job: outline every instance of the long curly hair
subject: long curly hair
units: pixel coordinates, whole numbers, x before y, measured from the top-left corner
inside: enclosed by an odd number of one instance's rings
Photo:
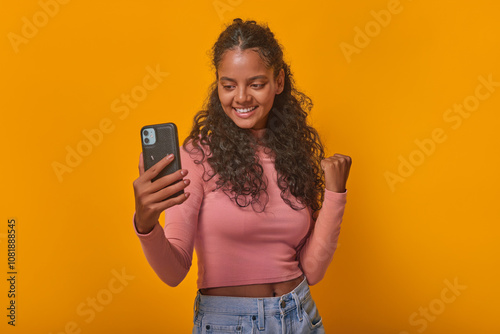
[[[324,156],[324,149],[316,130],[307,124],[306,118],[313,105],[312,100],[306,95],[295,88],[294,80],[288,64],[284,61],[282,48],[266,24],[261,25],[253,21],[244,21],[238,18],[233,20],[220,35],[212,48],[212,64],[217,78],[211,85],[202,110],[195,115],[192,129],[189,135],[184,141],[183,147],[188,151],[201,154],[201,159],[196,160],[196,164],[202,164],[206,159],[212,170],[204,172],[204,180],[208,181],[216,175],[220,177],[216,180],[217,189],[222,189],[238,206],[245,207],[251,205],[254,210],[263,211],[268,200],[267,182],[256,152],[257,145],[262,145],[272,153],[278,177],[277,182],[283,201],[293,209],[298,210],[308,206],[314,211],[319,210],[323,199],[324,178],[320,163]],[[259,143],[249,129],[239,128],[224,112],[218,94],[218,68],[224,52],[237,49],[255,49],[268,68],[272,68],[275,80],[282,68],[285,74],[284,89],[280,94],[276,95],[269,115],[265,132]],[[192,145],[190,150],[186,149],[189,143]],[[208,154],[202,147],[208,148]],[[290,194],[296,198],[291,200]]]

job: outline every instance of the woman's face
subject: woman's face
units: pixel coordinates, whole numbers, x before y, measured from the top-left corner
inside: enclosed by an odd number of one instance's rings
[[[273,78],[273,68],[267,68],[257,52],[250,49],[243,50],[236,49],[226,51],[222,58],[218,68],[218,95],[225,113],[229,116],[238,127],[248,129],[261,129],[266,127],[268,116],[274,101],[275,95],[279,94],[283,91],[284,81],[284,72],[282,68],[275,81]]]

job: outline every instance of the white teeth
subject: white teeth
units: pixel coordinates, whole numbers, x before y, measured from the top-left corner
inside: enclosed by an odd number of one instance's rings
[[[245,109],[243,109],[233,108],[237,111],[235,112],[242,113],[246,113],[251,111],[257,108],[257,106],[254,107]]]

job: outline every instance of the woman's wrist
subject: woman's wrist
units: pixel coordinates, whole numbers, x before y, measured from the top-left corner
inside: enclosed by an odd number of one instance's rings
[[[139,223],[138,225],[136,215],[134,215],[134,223],[136,230],[139,234],[148,234],[154,229],[154,225],[150,226],[144,226],[141,224]]]

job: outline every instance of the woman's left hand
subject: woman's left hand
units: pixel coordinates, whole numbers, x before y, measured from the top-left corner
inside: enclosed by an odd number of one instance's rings
[[[321,167],[324,172],[325,176],[325,186],[327,190],[335,192],[342,193],[346,191],[346,183],[348,178],[352,160],[350,156],[339,154],[337,153],[332,156],[324,159],[321,162]]]

